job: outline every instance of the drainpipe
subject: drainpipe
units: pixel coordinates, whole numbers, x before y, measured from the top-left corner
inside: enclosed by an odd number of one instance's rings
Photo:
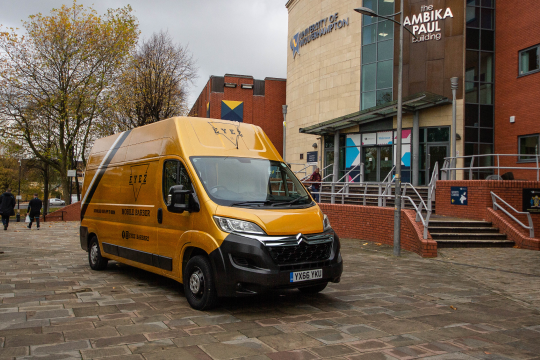
[[[335,185],[339,178],[339,137],[340,133],[338,129],[334,134],[334,153],[333,174],[332,187],[331,203],[334,204],[335,202]]]
[[[283,117],[283,150],[282,157],[285,163],[286,163],[286,120],[287,109],[287,105],[282,105]]]
[[[415,111],[413,119],[413,132],[412,136],[413,140],[413,148],[412,177],[412,182],[414,187],[418,186],[419,180],[419,111]]]

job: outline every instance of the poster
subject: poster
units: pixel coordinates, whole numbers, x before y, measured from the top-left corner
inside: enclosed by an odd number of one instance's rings
[[[523,209],[522,211],[531,213],[532,214],[540,214],[540,189],[536,189],[524,188],[522,197],[523,201]]]
[[[466,187],[451,187],[451,204],[456,205],[468,205],[468,188]]]

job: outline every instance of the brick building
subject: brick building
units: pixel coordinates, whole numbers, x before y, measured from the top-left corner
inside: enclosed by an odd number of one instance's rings
[[[495,68],[495,152],[502,154],[538,154],[540,127],[540,28],[538,24],[538,14],[540,14],[540,2],[536,0],[521,0],[519,4],[509,1],[497,1]],[[515,167],[536,166],[536,160],[532,157],[519,157],[501,158],[501,165]],[[514,178],[519,179],[536,180],[536,171],[514,170]]]
[[[211,76],[192,108],[188,116],[204,117],[236,121],[253,124],[261,127],[268,136],[278,151],[282,154],[283,146],[283,120],[282,105],[286,105],[286,79],[276,78],[266,78],[262,80],[255,79],[251,76],[225,74],[225,76]]]

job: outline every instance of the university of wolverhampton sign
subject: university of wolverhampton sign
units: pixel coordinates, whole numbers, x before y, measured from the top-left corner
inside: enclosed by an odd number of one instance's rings
[[[340,29],[344,27],[349,25],[349,18],[343,19],[338,19],[338,12],[329,16],[315,23],[304,30],[295,34],[292,38],[290,42],[290,47],[293,53],[293,59],[299,53],[299,49],[303,46],[312,41],[335,30]]]

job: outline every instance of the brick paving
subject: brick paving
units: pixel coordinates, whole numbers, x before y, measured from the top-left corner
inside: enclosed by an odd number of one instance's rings
[[[422,259],[416,254],[405,252],[401,258],[391,256],[392,248],[356,240],[343,240],[344,275],[340,284],[331,284],[323,293],[313,296],[302,295],[297,291],[284,291],[251,298],[222,300],[220,307],[212,311],[198,312],[189,307],[178,284],[166,278],[111,261],[106,271],[92,272],[87,263],[87,255],[79,248],[78,223],[44,223],[40,231],[23,229],[24,224],[11,224],[9,229],[0,235],[0,285],[0,359],[98,359],[117,360],[198,359],[303,360],[324,358],[358,360],[404,360],[420,358],[432,360],[473,359],[540,359],[540,252],[514,249],[442,249],[437,259]]]

